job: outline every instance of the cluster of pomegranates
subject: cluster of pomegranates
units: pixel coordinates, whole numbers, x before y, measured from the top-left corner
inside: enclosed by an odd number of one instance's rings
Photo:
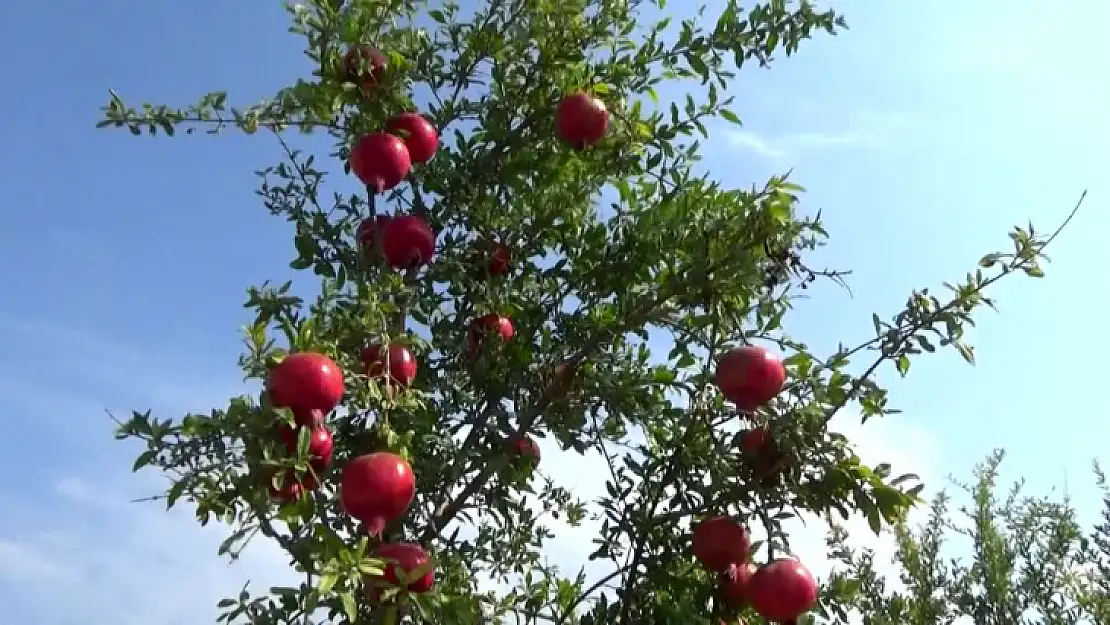
[[[325,417],[340,403],[346,390],[343,371],[330,357],[314,352],[292,353],[270,370],[266,385],[269,401],[276,408],[288,408],[294,416],[294,425],[278,424],[277,437],[293,453],[307,430],[309,473],[284,475],[271,489],[272,498],[292,502],[318,486],[318,479],[330,466],[335,445]],[[732,606],[747,603],[768,619],[787,624],[814,605],[817,586],[808,571],[796,560],[775,560],[757,569],[749,561],[750,540],[745,528],[729,518],[719,517],[698,523],[693,530],[693,554],[708,569],[721,575],[723,596]],[[411,465],[401,456],[383,450],[352,457],[342,468],[338,490],[340,505],[346,514],[360,522],[364,533],[376,537],[407,512],[415,496],[415,478]],[[437,129],[419,113],[404,112],[388,120],[383,131],[366,134],[355,141],[349,155],[350,170],[376,195],[394,188],[408,177],[413,166],[429,162],[440,147]],[[781,392],[786,373],[780,360],[761,348],[748,346],[731,350],[719,360],[715,382],[724,396],[742,411],[752,412]],[[378,251],[388,265],[398,270],[422,266],[433,260],[436,235],[422,215],[375,215],[360,224],[357,235],[361,249]],[[609,114],[603,102],[583,91],[564,96],[555,110],[555,132],[562,141],[579,151],[598,144],[608,131]],[[434,586],[434,571],[429,565],[429,555],[419,544],[385,543],[376,548],[376,555],[391,563],[381,576],[367,578],[368,592],[376,598],[382,586],[405,586],[409,592],[427,592]],[[359,354],[367,376],[394,388],[407,388],[417,376],[418,362],[410,350],[400,343],[369,345]],[[367,95],[381,83],[389,64],[386,56],[370,46],[354,46],[344,58],[345,77]],[[492,312],[473,319],[467,333],[467,349],[474,353],[489,336],[508,342],[516,333],[511,319]],[[505,276],[511,271],[512,253],[507,244],[491,244],[485,265],[490,275]],[[539,460],[539,447],[527,436],[508,442],[511,452]],[[754,434],[769,439],[767,432],[761,429]],[[746,449],[753,440],[750,436],[741,443]]]

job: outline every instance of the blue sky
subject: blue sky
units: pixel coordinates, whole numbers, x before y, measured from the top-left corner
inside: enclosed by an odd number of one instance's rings
[[[129,99],[185,104],[207,90],[228,89],[242,103],[267,95],[306,70],[297,39],[285,33],[285,16],[276,3],[63,2],[17,4],[7,10],[8,35],[0,43],[9,95],[0,102],[0,203],[7,217],[0,229],[0,340],[0,410],[7,428],[0,451],[14,470],[0,487],[0,595],[14,620],[54,625],[84,622],[89,604],[113,604],[104,621],[166,625],[206,620],[215,597],[235,590],[248,573],[228,568],[214,557],[218,532],[196,530],[189,519],[126,503],[127,497],[151,491],[158,478],[128,476],[133,450],[113,441],[105,411],[149,407],[167,414],[209,409],[240,389],[238,327],[247,319],[241,306],[246,285],[289,276],[290,232],[255,201],[253,170],[273,163],[279,150],[269,137],[148,139],[92,128],[110,86]],[[949,472],[963,474],[993,447],[1007,447],[1011,477],[1024,474],[1038,491],[1064,484],[1090,510],[1089,462],[1103,452],[1110,428],[1096,405],[1108,340],[1101,330],[1107,300],[1098,286],[1107,257],[1106,163],[1110,162],[1110,83],[1101,79],[1110,60],[1099,29],[1110,17],[1110,7],[1095,0],[1071,0],[1048,12],[1031,0],[1003,3],[885,3],[840,1],[853,30],[812,42],[771,72],[744,71],[737,92],[744,129],[717,128],[706,150],[706,165],[725,182],[745,186],[793,166],[809,209],[823,209],[833,240],[819,261],[853,270],[854,297],[826,288],[800,306],[790,328],[822,352],[870,337],[870,313],[895,314],[912,288],[960,279],[982,254],[1007,245],[1006,231],[1029,218],[1046,231],[1063,219],[1083,188],[1091,189],[1085,209],[1056,245],[1046,280],[1013,279],[994,292],[1003,313],[983,315],[973,336],[980,364],[972,369],[951,353],[918,360],[908,380],[888,380],[903,416],[859,433],[868,456],[940,480]],[[262,549],[242,564],[255,576],[280,576],[280,558]],[[174,597],[118,600],[121,592],[146,593],[146,579],[170,582]]]

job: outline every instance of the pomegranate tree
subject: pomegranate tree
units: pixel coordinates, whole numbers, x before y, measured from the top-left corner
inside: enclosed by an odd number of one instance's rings
[[[218,609],[225,622],[606,624],[790,622],[835,604],[839,585],[822,586],[803,565],[824,557],[790,536],[798,516],[818,530],[833,512],[860,513],[879,532],[916,502],[917,480],[862,461],[839,424],[897,412],[876,374],[908,373],[911,361],[943,345],[971,360],[964,330],[1002,277],[1039,274],[1045,239],[1027,229],[1013,233],[1012,250],[988,256],[949,299],[917,291],[903,307],[850,326],[876,329],[840,342],[823,327],[805,332],[792,312],[803,287],[845,279],[837,268],[811,267],[828,230],[795,182],[779,175],[756,185],[721,156],[726,124],[738,122],[732,76],[790,54],[808,38],[842,26],[835,11],[783,3],[721,3],[717,15],[670,2],[674,30],[640,2],[480,0],[467,6],[304,0],[290,13],[313,68],[260,105],[238,102],[254,94],[209,94],[191,106],[129,106],[113,95],[103,123],[132,130],[241,128],[253,142],[271,140],[282,161],[261,169],[260,201],[293,240],[292,247],[266,227],[249,233],[250,279],[281,249],[296,250],[289,266],[271,265],[275,279],[249,290],[242,369],[252,383],[225,405],[175,420],[137,413],[121,426],[120,437],[142,441],[136,467],[153,466],[171,480],[167,503],[189,502],[202,524],[216,518],[230,525],[225,551],[238,554],[249,540],[268,541],[287,554],[293,581],[282,589],[237,585]],[[579,549],[555,549],[549,538],[570,524]],[[232,239],[209,236],[194,242],[200,250]],[[194,71],[183,56],[174,71]]]

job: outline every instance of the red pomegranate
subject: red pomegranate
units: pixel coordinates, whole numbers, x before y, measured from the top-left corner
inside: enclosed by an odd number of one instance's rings
[[[721,598],[732,608],[739,609],[749,604],[749,582],[757,569],[756,565],[749,563],[730,565],[720,577],[719,589]]]
[[[769,429],[765,427],[745,430],[740,433],[740,443],[741,449],[745,454],[752,455],[758,455],[768,449],[768,445],[773,444],[773,438]]]
[[[411,159],[404,142],[396,136],[388,133],[379,132],[365,135],[357,140],[351,150],[349,159],[351,169],[360,180],[370,188],[379,193],[392,189],[402,182],[411,170]]]
[[[558,137],[578,150],[598,144],[609,129],[609,112],[602,101],[583,91],[567,95],[559,104],[556,111],[556,132]]]
[[[424,164],[431,160],[438,148],[439,142],[439,136],[434,126],[425,117],[413,112],[406,112],[391,118],[387,123],[387,130],[401,137],[408,150],[412,164]]]
[[[785,383],[786,373],[783,363],[778,357],[762,347],[754,346],[743,346],[728,351],[718,362],[715,377],[716,384],[726,398],[736,404],[738,409],[749,412],[753,411],[772,399],[781,391]]]
[[[331,431],[322,425],[310,428],[310,434],[307,452],[315,470],[321,472],[331,464],[334,448],[334,440]],[[284,424],[279,427],[278,434],[281,441],[291,453],[296,451],[300,434],[300,427],[294,428]]]
[[[397,270],[424,265],[431,261],[435,251],[435,235],[426,221],[420,217],[409,215],[394,217],[384,228],[382,234],[382,253],[388,263]]]
[[[490,313],[482,316],[474,320],[469,328],[467,337],[468,347],[471,351],[479,349],[487,335],[496,335],[503,341],[508,341],[514,336],[515,330],[511,320],[507,317]]]
[[[390,215],[377,215],[372,219],[365,219],[359,224],[356,235],[360,247],[364,249],[373,249],[376,244],[376,239],[384,229],[391,219]]]
[[[341,506],[350,516],[363,522],[367,535],[378,537],[388,523],[401,517],[407,510],[413,500],[415,492],[415,477],[408,462],[396,454],[385,452],[377,452],[356,457],[348,462],[343,468],[339,490]]]
[[[510,447],[513,454],[519,457],[528,458],[538,463],[541,458],[541,451],[537,443],[532,437],[526,435],[513,439],[509,439]]]
[[[774,622],[791,622],[815,606],[818,598],[818,588],[816,580],[808,569],[798,560],[791,558],[781,558],[768,563],[760,567],[748,582],[748,598],[753,609],[767,620]]]
[[[380,51],[369,45],[362,44],[350,47],[344,55],[343,64],[346,79],[360,86],[364,92],[376,87],[380,82],[388,67],[388,57]]]
[[[488,270],[491,275],[502,276],[508,274],[511,265],[512,257],[512,250],[506,245],[499,243],[493,245],[487,265]]]
[[[304,490],[302,486],[291,474],[284,477],[280,487],[276,486],[271,482],[269,486],[269,494],[272,499],[285,503],[296,501],[304,494]]]
[[[420,545],[404,543],[383,544],[375,551],[375,555],[386,562],[382,577],[367,577],[372,589],[372,594],[376,595],[379,588],[405,585],[409,592],[422,593],[430,591],[434,586],[434,569],[429,565],[430,559],[426,551]],[[417,571],[427,569],[421,576],[414,579],[412,577]]]
[[[744,563],[748,561],[751,544],[749,534],[743,526],[731,518],[719,516],[710,518],[695,524],[692,529],[692,550],[695,558],[709,571],[720,573],[726,571],[730,565]]]
[[[382,345],[374,344],[364,348],[361,353],[361,360],[367,368],[367,375],[373,378],[384,378],[388,367],[389,380],[403,387],[409,386],[415,378],[417,373],[417,361],[409,349],[403,345],[395,343],[390,343],[387,349],[387,358],[382,352]]]
[[[322,354],[311,352],[298,352],[289,355],[270,370],[267,382],[267,388],[270,401],[275,408],[289,408],[298,421],[312,421],[316,412],[323,414],[329,413],[342,399],[344,392],[344,379],[342,370],[332,359]]]

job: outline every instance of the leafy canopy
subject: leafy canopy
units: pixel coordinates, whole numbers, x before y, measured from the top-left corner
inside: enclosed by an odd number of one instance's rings
[[[330,470],[310,467],[304,434],[291,454],[279,444],[274,425],[291,422],[288,410],[272,408],[265,393],[248,393],[209,413],[176,419],[135,412],[117,436],[143,442],[134,468],[152,467],[173,479],[164,501],[194,505],[201,525],[217,518],[231,529],[220,551],[234,558],[251,539],[276,541],[302,576],[299,586],[245,591],[220,603],[222,622],[303,623],[308,615],[337,622],[414,621],[461,624],[508,618],[559,623],[704,623],[727,614],[713,596],[716,581],[689,556],[689,523],[710,514],[735,515],[757,532],[756,562],[790,551],[782,523],[799,514],[861,513],[875,531],[902,518],[921,488],[913,476],[892,477],[889,465],[866,466],[846,438],[827,429],[832,417],[851,403],[867,419],[895,412],[874,376],[886,362],[905,376],[913,356],[947,346],[974,360],[963,333],[994,282],[1016,272],[1038,277],[1045,239],[1028,226],[1012,232],[1013,251],[989,255],[962,283],[911,294],[902,311],[887,319],[874,316],[875,337],[821,356],[784,330],[792,299],[816,280],[841,280],[845,273],[810,268],[805,255],[826,241],[821,219],[798,208],[802,187],[779,175],[751,189],[733,188],[698,170],[699,150],[712,131],[740,121],[728,88],[740,70],[768,66],[812,36],[845,27],[837,13],[777,0],[741,8],[737,1],[679,22],[666,16],[663,0],[488,0],[475,6],[407,0],[311,0],[287,9],[316,71],[263,102],[234,108],[226,91],[209,93],[192,106],[128,105],[113,91],[100,125],[153,134],[237,131],[276,138],[281,161],[259,173],[258,195],[266,209],[292,225],[295,270],[314,274],[319,290],[277,282],[249,288],[242,370],[257,381],[290,350],[322,352],[337,361],[347,376],[343,406],[327,418],[336,444]],[[382,539],[420,542],[434,557],[436,591],[373,602],[362,589],[363,576],[383,571],[374,545],[336,503],[338,475],[349,457],[389,449],[409,459],[417,477],[417,500]],[[377,197],[349,184],[347,156],[354,140],[406,109],[428,116],[442,136],[439,152],[393,191]],[[732,409],[711,384],[715,358],[732,345],[763,344],[783,353],[789,373],[787,390],[752,415]],[[435,260],[422,270],[392,271],[356,244],[358,223],[381,213],[421,215],[439,233]],[[555,138],[554,111],[563,95],[583,89],[604,100],[613,118],[602,144],[576,151]],[[416,384],[399,390],[367,376],[358,351],[370,342],[408,345],[420,362]],[[555,567],[541,554],[559,522],[593,528],[590,560]],[[547,467],[573,466],[584,453],[605,459],[605,496],[583,501]],[[357,44],[372,44],[389,58],[383,81],[370,91],[349,80],[343,54]],[[488,312],[506,315],[517,327],[514,339],[469,356],[465,339],[470,321]],[[776,461],[759,464],[739,451],[738,431],[771,424]],[[314,474],[320,485],[298,500],[282,503],[269,496],[286,469]],[[508,278],[490,278],[480,270],[492,241],[509,244],[516,260]],[[545,455],[539,466],[515,461],[502,442],[523,434],[541,440]],[[294,129],[328,139],[327,153],[309,147]],[[573,382],[551,374],[560,363],[571,367]]]

